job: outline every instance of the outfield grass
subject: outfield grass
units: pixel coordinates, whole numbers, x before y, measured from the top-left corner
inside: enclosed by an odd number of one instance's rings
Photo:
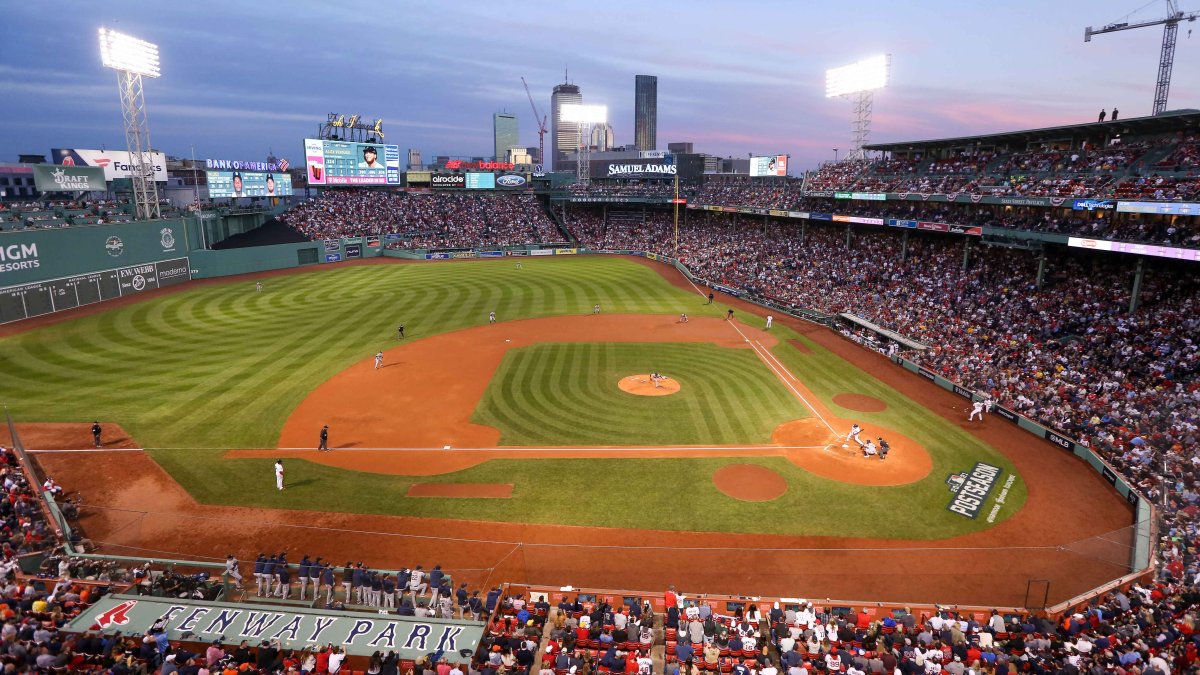
[[[709,344],[655,343],[551,343],[508,351],[471,421],[501,429],[501,445],[726,445],[770,443],[772,429],[785,422],[809,416],[809,412],[762,363],[752,350],[727,348]],[[658,397],[638,396],[621,391],[616,384],[625,376],[653,371],[664,373],[682,385],[679,393]]]
[[[352,472],[291,459],[291,489],[279,494],[273,487],[271,460],[222,458],[223,448],[274,446],[287,415],[315,387],[343,369],[392,344],[396,323],[404,322],[410,340],[483,323],[493,309],[502,320],[589,312],[596,302],[612,313],[723,315],[726,308],[669,284],[655,271],[629,261],[598,256],[525,260],[523,271],[504,261],[342,267],[269,278],[261,295],[248,280],[198,287],[0,340],[0,399],[18,421],[89,421],[94,418],[121,423],[200,502],[254,506],[475,519],[482,515],[478,499],[410,499],[402,496],[414,479]],[[815,344],[808,355],[782,343],[773,352],[836,412],[829,398],[842,391],[865,392],[890,404],[887,412],[852,416],[892,426],[925,444],[935,461],[932,473],[923,481],[895,488],[867,488],[819,478],[780,459],[580,460],[498,461],[420,482],[513,482],[513,499],[487,501],[486,515],[491,520],[665,529],[932,539],[982,529],[989,524],[949,514],[945,477],[983,459],[1011,471],[1011,464],[983,443]],[[789,492],[773,502],[751,503],[730,499],[714,489],[708,476],[722,465],[749,461],[771,467],[789,480]],[[719,391],[753,409],[753,394],[768,397],[757,423],[727,436],[757,433],[788,412],[765,365],[753,375],[767,394]],[[650,439],[656,419],[643,417],[631,424],[628,411],[612,410],[612,426]],[[1018,480],[1000,517],[1005,519],[1024,503],[1024,484]],[[684,361],[656,367],[690,380],[699,364]],[[638,508],[597,508],[617,494]],[[525,384],[546,381],[531,364]],[[505,442],[534,433],[513,426]],[[504,379],[518,383],[518,356]],[[484,407],[479,415],[502,415],[499,406]],[[621,355],[624,347],[608,344],[600,351]],[[570,392],[573,405],[582,405],[584,392]],[[779,338],[799,337],[777,325]],[[545,355],[567,347],[547,345]]]

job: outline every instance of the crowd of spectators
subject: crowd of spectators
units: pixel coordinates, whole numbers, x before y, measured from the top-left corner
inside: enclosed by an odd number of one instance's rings
[[[325,190],[320,196],[306,201],[281,215],[281,221],[312,240],[377,234],[399,235],[388,240],[388,246],[399,248],[453,248],[492,245],[499,246],[546,242],[560,242],[564,239],[535,196],[527,194],[421,193],[369,190]]]
[[[1044,286],[1036,286],[1038,259],[1029,251],[975,246],[965,270],[962,237],[912,236],[905,247],[897,231],[859,231],[848,248],[844,227],[809,225],[802,241],[794,222],[755,219],[738,224],[726,214],[694,214],[680,231],[678,257],[697,276],[780,304],[832,314],[850,312],[931,347],[909,357],[960,385],[988,394],[1003,405],[1095,448],[1151,495],[1167,490],[1172,508],[1194,516],[1200,508],[1200,340],[1200,283],[1189,268],[1176,269],[1164,262],[1146,274],[1137,311],[1129,313],[1134,261],[1058,252],[1049,256]],[[676,255],[672,224],[667,215],[651,212],[646,221],[623,229],[575,211],[569,213],[568,225],[586,245]],[[1185,535],[1196,534],[1190,517]],[[1173,467],[1171,473],[1160,470],[1164,460]],[[1174,485],[1165,477],[1181,477]]]
[[[665,638],[668,650],[666,675],[693,675],[699,672],[738,675],[806,675],[843,673],[850,675],[993,675],[1000,673],[1162,675],[1195,671],[1200,634],[1196,633],[1196,609],[1200,598],[1191,585],[1170,581],[1111,593],[1080,613],[1071,614],[1058,621],[1030,615],[1004,615],[994,611],[985,618],[946,609],[918,616],[907,610],[891,612],[870,608],[835,614],[804,599],[781,608],[778,603],[761,609],[754,604],[730,614],[719,614],[706,602],[679,601],[672,590],[666,594]]]
[[[646,196],[669,197],[674,195],[675,186],[672,182],[654,181],[656,182],[648,182],[612,185],[593,182],[589,184],[573,183],[566,187],[569,193],[577,195],[600,196]]]
[[[50,229],[76,226],[131,222],[133,218],[129,211],[128,201],[106,200],[64,201],[48,201],[0,202],[0,231],[15,231],[31,229]]]

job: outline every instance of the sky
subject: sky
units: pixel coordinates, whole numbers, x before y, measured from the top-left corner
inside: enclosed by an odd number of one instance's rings
[[[881,53],[891,54],[891,84],[875,94],[871,142],[894,142],[996,132],[1093,121],[1101,108],[1119,107],[1123,118],[1150,114],[1163,29],[1158,26],[1101,35],[1084,44],[1084,27],[1159,19],[1166,15],[1166,0],[1014,0],[998,2],[862,0],[858,2],[663,0],[584,2],[438,2],[387,0],[368,4],[282,0],[181,2],[116,0],[49,0],[7,3],[0,30],[0,161],[16,161],[18,153],[49,154],[50,148],[125,148],[115,73],[101,67],[96,29],[105,26],[160,45],[163,76],[144,83],[153,147],[172,155],[262,161],[270,151],[295,162],[329,111],[383,119],[386,142],[420,150],[428,163],[435,155],[492,156],[492,114],[501,110],[518,114],[522,145],[537,146],[537,126],[520,78],[525,76],[541,114],[549,114],[551,88],[567,77],[581,88],[585,103],[606,104],[617,144],[633,143],[634,76],[658,76],[658,145],[690,140],[698,151],[723,156],[790,154],[793,175],[844,154],[851,143],[852,102],[824,96],[824,71]],[[1168,109],[1200,108],[1200,29],[1200,20],[1180,27]],[[1200,11],[1200,0],[1180,0],[1182,11]]]

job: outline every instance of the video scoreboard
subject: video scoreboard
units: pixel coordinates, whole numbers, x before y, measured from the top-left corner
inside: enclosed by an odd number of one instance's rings
[[[367,185],[401,185],[399,146],[392,145],[311,139],[305,139],[305,154],[307,166],[308,185],[350,186]]]

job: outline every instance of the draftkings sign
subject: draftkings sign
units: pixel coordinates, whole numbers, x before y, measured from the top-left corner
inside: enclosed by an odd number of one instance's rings
[[[167,630],[169,639],[202,642],[221,641],[226,644],[236,644],[246,639],[254,646],[263,641],[278,640],[284,649],[301,649],[310,644],[333,644],[343,646],[350,655],[368,656],[377,651],[396,651],[402,659],[414,659],[443,649],[451,661],[468,660],[461,654],[475,652],[485,625],[477,622],[402,617],[394,614],[347,611],[324,611],[303,607],[240,604],[112,594],[104,597],[69,624],[67,629],[73,632],[100,631],[133,634],[144,633],[157,624]]]
[[[36,189],[43,192],[76,192],[105,191],[107,188],[103,169],[97,167],[48,165],[34,165],[34,176]]]

